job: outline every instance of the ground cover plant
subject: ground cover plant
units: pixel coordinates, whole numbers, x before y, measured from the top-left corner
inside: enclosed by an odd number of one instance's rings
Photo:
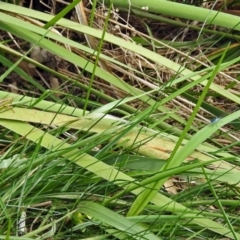
[[[239,204],[239,184],[240,180],[239,157],[240,100],[239,95],[239,11],[237,2],[171,1],[159,0],[145,1],[141,0],[69,1],[1,1],[0,8],[1,53],[0,126],[1,141],[0,164],[0,239],[201,239],[240,239]]]

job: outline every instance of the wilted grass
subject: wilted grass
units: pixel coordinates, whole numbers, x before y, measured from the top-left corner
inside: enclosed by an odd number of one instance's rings
[[[11,92],[0,90],[0,99],[12,99],[12,106],[0,101],[1,147],[1,197],[0,238],[7,239],[51,239],[219,239],[225,237],[236,239],[240,238],[238,214],[239,196],[238,120],[240,112],[237,108],[240,101],[237,92],[239,85],[235,70],[239,60],[234,54],[238,47],[237,43],[231,43],[224,34],[217,38],[211,35],[216,29],[212,30],[210,25],[237,29],[237,17],[215,11],[168,1],[131,1],[131,6],[123,5],[129,1],[113,1],[106,10],[102,5],[92,8],[89,26],[62,17],[73,8],[83,10],[79,1],[75,1],[56,16],[7,3],[0,3],[1,30],[2,36],[0,60],[2,64],[1,81],[9,86]],[[129,23],[125,28],[119,22],[119,32],[111,32],[116,20],[112,20],[113,6],[135,11],[147,17],[158,13],[199,21],[195,28],[201,32],[197,38],[192,35],[192,41],[163,41],[157,38],[150,22],[141,25],[145,32],[132,28],[130,11]],[[33,51],[37,50],[39,45],[52,60],[45,62],[34,56]],[[209,123],[208,119],[225,112],[227,116],[213,123]],[[21,79],[14,91],[12,81],[16,75]],[[218,101],[229,104],[233,110],[218,106]],[[98,18],[100,6],[107,14]],[[150,14],[140,10],[142,6],[148,6]],[[134,32],[136,36],[123,34],[123,30]],[[203,33],[208,35],[208,40],[201,38]],[[220,79],[227,79],[225,84],[221,85]],[[85,35],[87,45],[80,38]],[[225,31],[219,27],[218,34]],[[157,8],[153,7],[160,2],[161,6]],[[181,22],[176,18],[170,21]],[[102,30],[95,25],[103,26]],[[59,63],[53,66],[49,63]]]

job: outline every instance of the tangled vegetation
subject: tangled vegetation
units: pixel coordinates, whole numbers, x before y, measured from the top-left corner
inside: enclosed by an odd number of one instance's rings
[[[52,0],[46,1],[19,1],[1,1],[0,6],[1,55],[0,126],[1,155],[0,166],[1,175],[0,188],[1,203],[0,226],[0,239],[7,239],[167,239],[240,239],[239,196],[240,170],[239,165],[240,94],[239,73],[239,16],[238,3],[234,1],[218,1],[214,2],[194,1],[137,0],[69,1]]]

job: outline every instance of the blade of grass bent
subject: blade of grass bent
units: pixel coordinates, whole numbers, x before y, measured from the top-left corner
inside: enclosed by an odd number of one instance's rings
[[[88,201],[84,201],[79,203],[78,208],[79,206],[79,211],[86,214],[91,216],[92,217],[96,218],[102,222],[122,231],[135,239],[142,239],[157,240],[161,239],[142,226],[137,224],[129,219],[126,218],[118,213],[111,210],[96,203],[95,203]]]

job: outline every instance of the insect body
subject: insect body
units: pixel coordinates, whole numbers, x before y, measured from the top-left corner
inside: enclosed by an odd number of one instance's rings
[[[221,119],[217,117],[215,118],[209,121],[211,121],[211,123],[215,123]]]
[[[0,102],[0,111],[4,109],[11,109],[12,107],[13,98],[4,98],[6,99],[1,99]]]

